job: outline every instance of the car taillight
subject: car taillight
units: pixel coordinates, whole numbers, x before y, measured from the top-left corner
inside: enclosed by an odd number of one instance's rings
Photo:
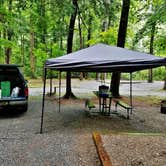
[[[29,91],[28,92],[28,88],[27,86],[24,90],[25,96],[28,97]]]

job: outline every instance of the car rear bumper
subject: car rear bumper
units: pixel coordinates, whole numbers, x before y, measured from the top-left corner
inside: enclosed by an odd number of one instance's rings
[[[16,98],[12,99],[10,98],[6,98],[4,99],[0,99],[0,110],[9,109],[14,109],[12,108],[17,109],[22,109],[20,108],[24,107],[28,105],[28,100],[25,98]]]

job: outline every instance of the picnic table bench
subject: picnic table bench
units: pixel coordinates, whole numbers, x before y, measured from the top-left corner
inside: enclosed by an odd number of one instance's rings
[[[95,108],[95,105],[92,100],[88,99],[85,101],[85,107],[88,107],[90,111],[92,108]]]
[[[113,99],[113,100],[115,103],[115,111],[117,111],[117,107],[118,105],[122,107],[127,110],[127,119],[129,119],[129,112],[132,111],[132,107],[123,101],[119,99]]]

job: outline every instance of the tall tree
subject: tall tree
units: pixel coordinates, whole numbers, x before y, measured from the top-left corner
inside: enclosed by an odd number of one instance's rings
[[[163,90],[166,90],[166,77],[165,75],[164,82]]]
[[[42,67],[44,62],[47,58],[60,56],[64,54],[67,49],[66,40],[68,36],[68,32],[71,15],[74,11],[72,0],[27,0],[0,0],[0,63],[14,63],[21,64],[24,58],[25,62],[24,70],[26,75],[30,77],[38,76],[42,76]],[[119,15],[122,4],[120,0],[102,0],[78,1],[79,5],[79,12],[77,24],[75,27],[74,36],[73,36],[75,44],[73,49],[77,49],[97,43],[101,42],[113,45],[116,45],[117,39],[117,31],[119,23]],[[135,0],[131,2],[131,7],[130,11],[131,13],[128,28],[128,42],[126,43],[128,47],[132,47],[132,39],[136,36],[138,42],[134,44],[136,49],[141,49],[144,51],[150,50],[150,46],[149,41],[153,41],[153,48],[154,54],[165,56],[165,28],[163,28],[165,24],[165,5],[166,1],[160,0],[151,0],[143,1]],[[154,70],[153,75],[156,79],[165,76],[163,68]],[[152,34],[152,24],[156,19],[156,24],[154,34],[154,40],[150,40]],[[105,31],[102,32],[102,25],[105,25]],[[151,14],[147,12],[151,10]],[[137,28],[133,27],[137,25]]]
[[[38,8],[39,20],[38,24],[39,32],[40,42],[45,44],[46,42],[47,25],[46,18],[46,8],[45,10],[46,6],[46,1],[44,0],[40,0],[38,4]]]
[[[153,21],[151,29],[150,40],[150,48],[149,53],[152,54],[153,54],[154,50],[153,52],[154,48],[154,41],[155,31],[156,25],[156,21]],[[148,74],[148,82],[151,83],[153,82],[153,70],[151,69],[147,70],[149,71]]]
[[[161,24],[164,22],[166,13],[165,10],[166,0],[165,2],[160,0],[158,1],[151,1],[151,4],[147,6],[146,7],[146,13],[144,13],[145,17],[143,21],[144,22],[145,22],[142,28],[137,32],[133,41],[133,48],[138,42],[143,40],[145,36],[150,40],[149,45],[145,45],[149,47],[149,52],[150,54],[154,54],[155,48],[154,49],[156,38],[157,33],[159,33],[159,29],[161,29]],[[148,81],[150,84],[153,80],[152,69],[149,69],[148,72]],[[162,45],[165,43],[161,44]],[[142,21],[141,19],[140,21]],[[147,21],[144,21],[145,20]]]
[[[123,0],[123,2],[121,16],[119,27],[118,36],[117,46],[120,47],[124,48],[125,44],[126,35],[127,29],[128,19],[130,4],[130,0]],[[120,77],[120,72],[113,72],[112,76],[111,85],[111,89],[113,96],[118,97],[119,97],[119,93]]]
[[[7,30],[6,34],[8,34],[6,36],[8,41],[11,41],[12,39],[13,31],[10,26],[10,22],[8,20],[7,23],[7,27],[8,25]],[[10,63],[10,58],[12,50],[11,47],[7,47],[5,50],[6,60],[5,58],[6,64],[8,64]],[[12,12],[12,0],[9,0],[8,3],[8,8],[10,15]]]
[[[78,8],[77,0],[72,0],[73,6],[73,13],[71,15],[70,20],[68,33],[67,44],[67,54],[72,52],[73,40],[74,30],[75,22],[77,14],[77,6]],[[71,73],[69,70],[66,75],[66,93],[64,97],[65,98],[69,99],[70,97],[74,97],[74,96],[71,89]]]
[[[34,53],[35,45],[35,36],[34,25],[35,27],[34,18],[34,12],[33,10],[35,9],[31,8],[30,11],[29,20],[29,24],[30,28],[28,29],[30,29],[29,36],[29,50],[30,48],[29,52],[29,56],[31,73],[31,77],[33,78],[37,77],[35,75],[36,65],[36,61]],[[32,0],[31,3],[31,7],[34,5]]]

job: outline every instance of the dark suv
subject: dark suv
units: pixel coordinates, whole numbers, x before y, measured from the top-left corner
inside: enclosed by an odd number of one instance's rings
[[[17,65],[4,65],[0,64],[0,111],[3,110],[11,110],[15,111],[16,110],[25,111],[23,112],[27,111],[28,107],[28,89],[27,82],[24,78],[19,69]]]

